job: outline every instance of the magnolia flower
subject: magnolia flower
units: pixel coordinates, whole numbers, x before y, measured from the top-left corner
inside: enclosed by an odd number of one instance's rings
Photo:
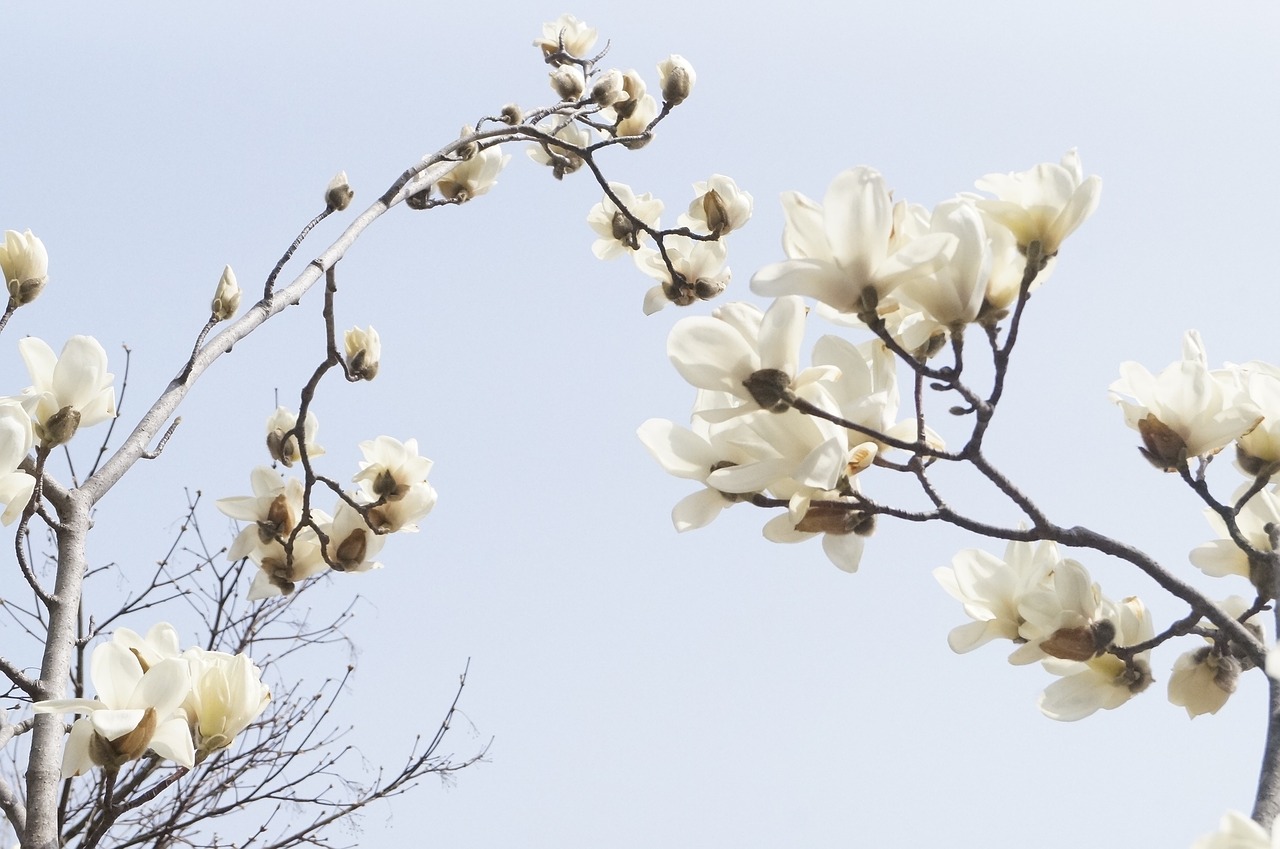
[[[379,372],[381,348],[379,335],[373,327],[369,326],[366,330],[355,326],[344,333],[344,346],[347,358],[347,367],[351,374],[360,379],[373,380]]]
[[[113,770],[141,756],[148,750],[188,768],[194,766],[195,756],[191,735],[180,708],[191,687],[190,671],[186,662],[176,658],[166,658],[144,669],[133,652],[120,643],[114,641],[99,644],[92,653],[90,667],[91,679],[97,694],[97,699],[60,699],[37,702],[31,707],[38,713],[77,713],[85,715],[74,723],[65,747],[62,775],[66,778],[88,772],[95,764]]]
[[[1120,368],[1121,378],[1110,385],[1110,398],[1121,407],[1127,425],[1139,431],[1145,447],[1139,450],[1156,466],[1167,471],[1176,470],[1190,458],[1213,455],[1254,427],[1262,418],[1262,411],[1248,399],[1234,373],[1225,370],[1209,371],[1204,347],[1198,333],[1193,330],[1185,334],[1182,360],[1169,366],[1156,377],[1135,361],[1123,363]]]
[[[1193,844],[1192,849],[1280,849],[1280,819],[1276,820],[1269,831],[1244,814],[1236,811],[1228,811],[1223,817],[1216,832],[1202,837]]]
[[[645,294],[643,308],[646,315],[653,314],[670,303],[685,307],[699,300],[708,300],[722,293],[730,278],[730,270],[723,266],[727,256],[725,247],[720,241],[701,241],[682,236],[668,236],[663,243],[666,250],[666,260],[657,249],[641,248],[632,252],[637,268],[659,282]]]
[[[637,433],[643,445],[667,473],[677,477],[699,481],[706,485],[703,489],[681,500],[672,510],[672,521],[678,533],[703,527],[715,519],[722,510],[739,500],[736,496],[711,487],[707,479],[717,468],[751,462],[755,458],[728,440],[716,438],[705,420],[695,418],[696,431],[679,426],[667,420],[649,419],[638,428]]]
[[[928,275],[944,264],[955,247],[956,237],[946,233],[927,234],[904,242],[895,238],[895,206],[882,176],[871,168],[859,167],[837,175],[820,206],[799,193],[784,193],[782,200],[787,221],[782,241],[789,260],[764,267],[752,278],[752,291],[765,296],[796,294],[815,298],[843,313],[861,313],[873,309],[898,286],[917,277]]]
[[[719,237],[745,225],[753,212],[753,199],[750,194],[739,189],[733,178],[718,174],[705,181],[693,183],[695,198],[689,206],[687,214],[680,217],[679,225],[695,230],[704,230],[713,236]]]
[[[679,105],[689,96],[696,81],[696,75],[691,64],[680,55],[673,54],[658,64],[657,69],[659,73],[661,91],[665,102],[671,106]]]
[[[324,553],[331,567],[341,572],[362,572],[383,567],[374,559],[386,542],[386,536],[373,531],[361,513],[344,500],[339,502],[333,520],[324,530],[329,539]]]
[[[865,545],[865,540],[874,530],[873,518],[854,509],[856,501],[833,492],[825,494],[821,504],[815,504],[805,510],[801,519],[797,522],[790,511],[773,518],[761,529],[765,538],[775,543],[798,543],[821,534],[823,550],[831,563],[849,574],[857,571]]]
[[[234,273],[231,267],[227,265],[222,273],[211,304],[211,313],[215,321],[221,322],[230,318],[238,311],[241,300],[241,291]]]
[[[651,95],[645,94],[637,99],[633,109],[626,110],[628,114],[619,120],[615,128],[615,137],[638,137],[621,143],[630,150],[639,149],[648,143],[649,137],[644,135],[648,130],[649,126],[657,117],[659,113],[657,102]]]
[[[1239,675],[1242,670],[1240,662],[1233,657],[1216,652],[1212,646],[1203,646],[1198,649],[1186,652],[1175,661],[1168,684],[1168,697],[1171,704],[1184,707],[1191,718],[1204,714],[1215,714],[1226,702],[1229,696],[1235,692]]]
[[[23,233],[7,229],[4,236],[4,242],[0,247],[0,272],[3,276],[10,296],[11,307],[22,306],[31,302],[41,293],[47,281],[48,269],[48,256],[42,241],[27,230]]]
[[[1050,577],[1025,591],[1018,602],[1018,613],[1022,620],[1019,629],[1019,639],[1025,642],[1010,655],[1009,662],[1020,665],[1050,658],[1084,661],[1096,656],[1112,644],[1117,632],[1116,623],[1108,620],[1108,604],[1082,564],[1070,559],[1061,559],[1056,547],[1043,549],[1044,562],[1053,569]]]
[[[641,240],[646,233],[606,194],[601,202],[592,207],[587,218],[587,224],[601,237],[593,243],[592,250],[596,257],[603,260],[613,259],[639,249]],[[637,196],[630,187],[622,183],[610,182],[608,187],[630,214],[652,228],[657,229],[664,204],[649,193]]]
[[[326,187],[325,198],[326,206],[335,211],[343,211],[348,207],[354,195],[345,170],[341,170],[334,176]]]
[[[267,434],[266,441],[269,452],[273,459],[290,468],[299,457],[300,451],[296,434],[291,433],[297,426],[297,414],[280,405],[269,417],[266,426]],[[308,410],[303,427],[304,444],[308,457],[313,458],[324,454],[326,450],[315,441],[318,428],[318,421],[312,411]]]
[[[1237,440],[1237,458],[1239,469],[1250,476],[1280,473],[1280,367],[1262,362],[1252,362],[1232,369],[1237,375],[1243,390],[1249,399],[1257,406],[1264,417],[1258,425]]]
[[[592,102],[601,107],[609,107],[629,99],[623,83],[623,73],[616,69],[611,69],[598,76],[592,81],[589,96]]]
[[[970,549],[955,554],[950,568],[940,567],[933,571],[934,577],[951,596],[962,603],[965,611],[974,621],[954,628],[948,636],[948,644],[956,653],[966,653],[998,638],[1023,642],[1022,629],[1026,622],[1018,606],[1030,591],[1049,587],[1054,568],[1062,561],[1056,544],[1045,540],[1036,545],[1015,541],[1008,544],[1003,560],[982,550]]]
[[[19,341],[19,349],[34,385],[27,388],[19,400],[32,418],[35,437],[42,447],[48,448],[68,442],[80,427],[92,426],[115,416],[115,397],[112,385],[113,375],[107,371],[107,356],[101,345],[90,336],[72,336],[65,345],[59,358],[44,341],[30,336]]]
[[[763,409],[779,412],[789,408],[795,387],[833,375],[831,368],[799,369],[799,347],[803,338],[806,310],[799,296],[779,297],[763,316],[751,305],[735,304],[720,308],[711,317],[695,316],[683,319],[674,326],[668,338],[667,353],[675,368],[688,383],[699,388],[728,393],[747,403],[742,410]]]
[[[1225,523],[1216,511],[1206,508],[1204,515],[1219,538],[1196,547],[1189,554],[1190,562],[1208,575],[1218,577],[1234,574],[1249,578],[1261,592],[1269,596],[1272,588],[1265,580],[1267,576],[1254,574],[1248,554],[1235,544]],[[1267,527],[1280,522],[1280,486],[1255,493],[1242,507],[1236,518],[1236,524],[1242,536],[1254,549],[1264,552],[1272,551],[1272,547]],[[1240,487],[1233,496],[1233,503],[1243,496],[1250,485]]]
[[[1100,199],[1101,181],[1096,175],[1084,178],[1078,153],[1073,148],[1063,156],[1060,164],[1044,163],[1022,173],[989,174],[976,182],[978,188],[997,196],[997,200],[980,200],[977,205],[988,215],[1008,228],[1014,235],[1020,249],[1025,253],[1033,243],[1039,243],[1039,257],[1050,258],[1057,254],[1063,240],[1078,228],[1096,208]]]
[[[446,199],[460,203],[465,202],[485,194],[496,184],[498,175],[511,157],[502,153],[496,145],[480,150],[457,164],[449,173],[439,179],[435,185],[439,193]]]
[[[534,46],[540,47],[545,57],[550,61],[556,61],[553,57],[562,52],[578,58],[585,58],[596,42],[598,36],[597,31],[570,14],[563,14],[555,21],[543,24],[542,35],[533,42]]]
[[[35,478],[20,468],[21,463],[29,456],[34,444],[34,435],[30,416],[15,399],[0,399],[0,502],[6,506],[0,520],[6,525],[10,524],[24,511],[34,491]]]
[[[251,523],[241,531],[228,550],[228,560],[234,561],[247,557],[260,567],[250,588],[248,600],[255,600],[292,592],[297,583],[329,569],[322,556],[319,540],[313,528],[307,526],[294,535],[301,517],[303,501],[303,484],[295,479],[286,480],[272,468],[260,465],[250,474],[254,496],[223,498],[216,502],[217,508],[229,517]],[[321,511],[313,509],[310,514],[313,521],[321,525],[332,520]]]
[[[194,741],[196,760],[202,760],[214,751],[228,747],[237,735],[262,713],[271,698],[270,690],[261,682],[261,670],[243,653],[235,655],[195,647],[187,650],[182,656],[190,668],[191,687],[183,706]]]
[[[176,630],[169,622],[159,622],[152,626],[144,637],[129,628],[118,628],[112,635],[112,642],[122,646],[132,654],[144,672],[164,660],[181,656],[180,641]]]
[[[929,276],[916,276],[904,282],[898,292],[925,311],[929,316],[943,326],[954,329],[974,321],[979,315],[987,289],[992,266],[992,258],[986,231],[980,216],[971,203],[958,199],[940,203],[931,216],[930,232],[953,235],[957,245],[946,263]]]
[[[1046,660],[1043,664],[1047,671],[1063,676],[1044,690],[1039,701],[1040,710],[1049,718],[1061,721],[1075,721],[1086,717],[1097,711],[1114,709],[1145,689],[1152,681],[1148,651],[1137,653],[1128,663],[1111,653],[1101,653],[1083,662],[1055,659]],[[1151,639],[1154,633],[1149,615],[1139,598],[1130,597],[1118,604],[1104,601],[1106,621],[1113,623],[1117,643],[1128,646]]]
[[[583,160],[574,152],[564,147],[537,143],[528,148],[527,153],[534,162],[551,167],[556,179],[561,179],[567,174],[573,173],[581,167]],[[580,148],[585,148],[591,144],[592,136],[589,129],[575,122],[566,122],[560,118],[558,125],[547,124],[540,128],[554,137],[563,140],[568,144]]]
[[[362,442],[359,447],[365,459],[360,462],[361,471],[352,478],[359,488],[359,501],[369,505],[368,519],[377,532],[418,531],[416,521],[426,516],[436,504],[437,493],[426,480],[434,462],[419,455],[416,439],[400,441],[388,436],[379,436],[375,440]]]

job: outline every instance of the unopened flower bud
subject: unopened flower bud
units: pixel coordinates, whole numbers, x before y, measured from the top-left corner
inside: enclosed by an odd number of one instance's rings
[[[558,66],[549,74],[549,82],[554,92],[564,101],[575,101],[581,98],[585,90],[585,79],[580,66],[569,64]]]
[[[5,232],[4,242],[0,246],[0,271],[3,275],[10,297],[10,306],[17,307],[30,303],[41,293],[47,281],[48,265],[47,253],[43,243],[28,230],[23,233],[10,230]]]
[[[344,341],[347,357],[348,370],[354,377],[364,380],[372,380],[378,373],[380,362],[380,338],[376,330],[371,326],[366,329],[354,327],[345,332]]]
[[[211,304],[211,314],[215,321],[220,322],[228,319],[235,315],[239,308],[241,300],[241,291],[232,268],[228,264],[222,273]]]
[[[337,173],[331,180],[326,190],[325,198],[327,206],[336,211],[343,211],[348,207],[355,194],[349,184],[345,170]]]
[[[607,107],[626,100],[628,96],[623,86],[623,75],[616,69],[611,69],[597,78],[592,87],[590,95],[592,102],[602,107]]]
[[[503,122],[513,126],[519,124],[523,121],[523,112],[517,104],[512,103],[504,106],[500,113],[500,118]]]
[[[696,75],[690,63],[681,56],[673,54],[658,64],[661,91],[665,102],[671,106],[679,105],[689,96],[696,80]]]

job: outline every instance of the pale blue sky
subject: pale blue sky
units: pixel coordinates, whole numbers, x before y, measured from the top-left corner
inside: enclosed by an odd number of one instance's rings
[[[1122,709],[1069,725],[1050,722],[1034,706],[1047,673],[1008,665],[999,646],[957,658],[944,639],[964,615],[929,575],[958,549],[982,544],[956,530],[880,525],[855,576],[836,571],[815,543],[783,548],[760,539],[765,513],[739,506],[706,529],[677,538],[668,510],[691,486],[663,475],[633,434],[646,417],[685,418],[692,394],[665,361],[664,338],[678,311],[645,318],[639,307],[648,282],[625,262],[595,262],[584,217],[599,193],[581,174],[558,184],[517,150],[495,191],[465,208],[386,215],[341,265],[339,323],[377,326],[386,362],[373,385],[330,387],[316,407],[333,476],[350,475],[360,439],[417,436],[441,499],[419,535],[389,542],[383,572],[334,580],[325,592],[364,596],[349,634],[362,650],[345,710],[371,763],[394,763],[416,733],[432,731],[468,656],[472,675],[452,749],[465,755],[493,736],[490,762],[365,815],[359,845],[505,847],[1187,846],[1229,807],[1249,808],[1265,717],[1265,689],[1256,673],[1218,716],[1190,721],[1163,696],[1175,648],[1155,654],[1156,685]],[[34,229],[50,250],[50,287],[0,338],[2,392],[25,386],[16,338],[95,334],[117,365],[121,343],[134,351],[126,425],[181,365],[225,263],[253,290],[344,167],[362,208],[408,165],[511,100],[531,107],[552,99],[534,40],[542,23],[571,10],[613,41],[610,60],[656,80],[655,63],[675,51],[695,64],[698,86],[646,150],[608,157],[611,177],[666,198],[669,218],[689,200],[691,182],[725,172],[756,196],[755,220],[730,242],[731,298],[748,298],[752,270],[781,258],[779,192],[792,188],[818,198],[838,171],[860,163],[880,168],[899,196],[932,206],[990,171],[1022,170],[1074,147],[1105,183],[1099,212],[1066,244],[1052,279],[1035,298],[991,445],[995,459],[1061,524],[1088,524],[1139,545],[1214,595],[1246,591],[1244,581],[1212,583],[1186,564],[1186,550],[1211,536],[1191,493],[1146,465],[1105,391],[1124,359],[1159,369],[1178,356],[1182,332],[1198,327],[1214,362],[1278,358],[1273,261],[1280,15],[1269,2],[967,3],[589,3],[573,9],[505,1],[471,5],[414,3],[10,4],[4,14],[6,73],[0,228]],[[92,556],[140,571],[163,554],[189,486],[210,499],[245,493],[276,391],[293,399],[319,352],[314,297],[238,347],[197,385],[164,458],[136,469],[101,506]],[[1142,595],[1160,627],[1183,613],[1131,567],[1082,556],[1109,596]],[[956,482],[954,499],[997,521],[1013,517],[987,490]],[[343,225],[326,221],[298,255],[312,257]],[[204,527],[230,535],[230,525],[209,509]]]

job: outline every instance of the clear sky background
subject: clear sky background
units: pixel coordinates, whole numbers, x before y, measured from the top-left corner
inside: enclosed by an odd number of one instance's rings
[[[325,594],[362,596],[348,634],[361,649],[344,714],[370,764],[396,764],[416,733],[432,733],[468,657],[472,672],[449,749],[465,756],[494,738],[487,763],[366,813],[348,839],[365,847],[939,846],[956,847],[1188,846],[1229,808],[1250,808],[1266,715],[1264,681],[1254,672],[1218,716],[1191,720],[1164,698],[1170,664],[1190,643],[1155,653],[1155,686],[1122,708],[1067,725],[1043,718],[1034,703],[1049,674],[1006,664],[1004,645],[953,656],[945,635],[965,617],[929,574],[963,547],[1004,548],[950,529],[881,523],[855,576],[837,571],[815,543],[778,547],[759,538],[765,512],[739,506],[703,530],[677,537],[668,510],[694,486],[666,476],[639,445],[634,428],[653,415],[684,421],[693,395],[667,363],[663,346],[676,309],[646,319],[639,309],[648,282],[626,262],[596,262],[584,216],[600,194],[583,174],[558,183],[516,149],[494,192],[472,204],[422,214],[398,207],[360,241],[340,267],[339,325],[374,324],[384,340],[384,369],[372,385],[329,385],[317,403],[324,468],[340,479],[354,471],[358,441],[382,434],[419,439],[441,499],[419,535],[389,542],[382,572],[331,580]],[[119,374],[122,343],[134,350],[123,424],[130,427],[185,359],[224,263],[252,294],[302,224],[318,211],[328,178],[346,168],[362,209],[406,167],[507,102],[541,106],[552,99],[534,40],[543,22],[571,10],[614,42],[608,61],[646,75],[670,52],[694,63],[698,87],[645,150],[605,158],[611,177],[664,198],[672,221],[697,181],[724,172],[756,196],[755,219],[730,241],[731,298],[748,299],[752,271],[781,258],[779,193],[793,188],[819,199],[837,172],[862,163],[881,169],[899,197],[933,206],[988,172],[1022,170],[1074,148],[1104,183],[1100,210],[1067,242],[1051,281],[1033,298],[1005,400],[988,442],[998,463],[1061,525],[1084,524],[1138,545],[1215,596],[1247,592],[1244,580],[1203,578],[1185,553],[1212,535],[1191,492],[1146,465],[1105,390],[1124,359],[1161,369],[1179,355],[1182,332],[1198,327],[1213,361],[1278,360],[1275,261],[1280,14],[1273,2],[999,2],[584,3],[572,9],[503,0],[485,4],[389,2],[6,4],[0,228],[33,229],[50,251],[50,287],[0,337],[0,385],[15,393],[27,383],[15,342],[30,333],[58,348],[74,332],[97,336]],[[166,551],[190,487],[206,493],[205,530],[232,538],[211,499],[246,494],[276,390],[291,405],[320,351],[318,292],[239,346],[198,383],[163,459],[136,468],[101,505],[90,556],[138,577]],[[1185,613],[1132,568],[1087,554],[1081,558],[1111,598],[1140,594],[1160,627]],[[996,522],[1017,519],[988,489],[953,480],[952,501]],[[327,221],[300,250],[294,274],[346,225]],[[317,679],[341,672],[320,656],[282,674]],[[1224,462],[1215,480],[1223,493],[1237,482]]]

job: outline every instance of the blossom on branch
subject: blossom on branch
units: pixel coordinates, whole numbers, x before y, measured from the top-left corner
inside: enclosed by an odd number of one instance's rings
[[[659,86],[665,103],[671,106],[679,105],[689,97],[696,81],[696,74],[691,64],[680,55],[672,54],[657,65],[660,82]]]
[[[1273,577],[1265,569],[1260,572],[1255,571],[1254,559],[1234,541],[1224,520],[1215,510],[1206,509],[1203,514],[1219,538],[1202,544],[1193,549],[1189,556],[1191,563],[1208,575],[1218,577],[1235,574],[1248,578],[1263,597],[1271,597]],[[1235,517],[1237,527],[1245,542],[1258,552],[1269,552],[1273,550],[1268,527],[1280,523],[1280,485],[1255,493],[1242,507]],[[1250,487],[1247,483],[1234,492],[1233,503],[1243,496]]]
[[[261,681],[261,670],[243,653],[235,655],[193,647],[181,655],[190,668],[191,688],[182,706],[186,716],[195,747],[195,757],[198,762],[216,751],[230,746],[236,736],[260,715],[270,701],[270,691]]]
[[[554,178],[559,179],[578,170],[584,162],[577,153],[567,148],[552,144],[536,143],[526,150],[530,158],[535,162],[552,168]],[[592,143],[591,129],[561,117],[539,128],[552,136],[578,148],[585,148]]]
[[[686,307],[698,300],[709,300],[720,294],[729,283],[731,270],[724,266],[727,254],[724,245],[718,241],[701,241],[682,236],[667,236],[663,242],[666,256],[659,249],[641,248],[633,251],[633,258],[638,268],[659,283],[646,293],[643,304],[644,314],[650,315],[671,303]]]
[[[366,329],[354,327],[344,333],[344,347],[347,359],[347,368],[352,375],[363,380],[373,380],[379,372],[381,350],[380,337],[374,327],[370,326]]]
[[[419,454],[416,438],[402,442],[386,435],[359,444],[364,459],[359,463],[361,471],[352,478],[359,488],[358,500],[367,507],[368,520],[379,534],[403,531],[418,531],[417,521],[432,511],[437,499],[437,492],[426,480],[434,461]]]
[[[809,296],[843,313],[863,314],[872,311],[897,287],[915,278],[930,275],[948,261],[956,246],[956,237],[948,233],[925,234],[913,239],[902,239],[895,229],[895,218],[905,213],[905,205],[895,205],[883,177],[873,169],[860,166],[837,175],[820,205],[796,192],[784,193],[782,200],[787,221],[782,241],[788,260],[764,267],[752,277],[752,291],[765,296],[792,294]]]
[[[647,234],[632,218],[639,219],[644,225],[654,229],[658,229],[664,204],[649,193],[638,195],[626,184],[611,182],[607,185],[621,203],[621,207],[606,194],[601,202],[592,207],[587,218],[587,223],[600,237],[593,243],[592,250],[597,258],[603,260],[613,259],[638,250]]]
[[[1050,718],[1061,721],[1075,721],[1086,717],[1097,711],[1114,709],[1147,688],[1152,681],[1148,649],[1125,661],[1112,653],[1101,652],[1085,661],[1064,660],[1053,658],[1044,661],[1043,665],[1049,672],[1062,676],[1042,693],[1039,703],[1041,711]],[[1102,601],[1105,620],[1114,626],[1115,642],[1124,646],[1136,645],[1152,638],[1154,633],[1149,613],[1138,598],[1130,597],[1117,604],[1106,600]]]
[[[271,458],[289,468],[300,458],[300,451],[296,434],[291,432],[297,427],[297,414],[280,405],[269,417],[266,424],[266,442]],[[325,449],[316,442],[318,427],[318,421],[313,412],[308,410],[304,421],[303,432],[303,441],[308,457],[315,457],[325,454]]]
[[[1097,207],[1100,198],[1101,180],[1095,175],[1085,178],[1077,151],[1073,148],[1063,156],[1060,163],[1042,163],[1025,172],[1001,174],[989,174],[977,181],[977,188],[997,196],[995,200],[979,200],[978,205],[988,216],[1008,228],[1014,235],[1020,250],[1026,254],[1033,244],[1038,244],[1038,256],[1047,259],[1056,256],[1063,240],[1077,229]]]
[[[554,64],[565,61],[565,55],[576,58],[585,58],[596,43],[598,36],[597,30],[570,14],[563,14],[555,21],[543,24],[541,37],[534,40],[533,44],[541,49],[546,60]]]
[[[27,459],[34,445],[34,434],[31,419],[24,408],[14,399],[0,399],[0,503],[6,506],[0,520],[6,525],[10,524],[24,511],[34,492],[35,478],[20,468],[23,461]]]
[[[485,194],[496,184],[498,175],[511,157],[502,153],[496,145],[475,152],[457,164],[454,168],[435,183],[435,188],[444,199],[459,203],[463,203]],[[471,133],[469,127],[463,127],[463,137]]]
[[[116,416],[113,375],[107,371],[107,355],[97,340],[88,336],[73,336],[65,344],[60,357],[56,356],[48,344],[36,337],[27,337],[19,341],[19,349],[33,382],[18,399],[31,417],[36,440],[42,447],[48,448],[68,442],[81,427],[89,427]]]
[[[228,264],[222,273],[211,304],[211,314],[214,320],[220,322],[228,319],[235,315],[239,308],[241,300],[241,291],[234,272]]]
[[[62,769],[63,778],[85,773],[97,765],[113,770],[149,751],[188,768],[194,765],[195,753],[185,714],[180,709],[191,687],[190,669],[185,661],[175,658],[166,658],[144,669],[137,656],[122,644],[112,641],[97,645],[91,656],[90,673],[97,699],[60,699],[37,702],[31,707],[38,713],[78,713],[84,715],[74,723],[66,744]]]
[[[1280,849],[1280,819],[1275,820],[1270,831],[1244,814],[1236,811],[1228,811],[1221,820],[1218,830],[1211,834],[1203,836],[1193,844],[1192,849]]]
[[[1121,378],[1109,386],[1111,399],[1121,407],[1127,425],[1139,431],[1144,444],[1140,451],[1156,467],[1166,471],[1178,470],[1191,458],[1212,456],[1256,426],[1263,419],[1262,411],[1248,399],[1235,372],[1228,370],[1210,371],[1204,347],[1198,333],[1193,330],[1186,333],[1183,345],[1183,359],[1154,376],[1141,364],[1130,361],[1120,365]]]
[[[697,231],[704,231],[717,238],[744,226],[750,218],[753,210],[753,199],[751,194],[740,189],[732,178],[717,174],[706,181],[700,181],[693,184],[695,198],[690,204],[687,214],[680,216],[679,225]]]
[[[8,229],[4,235],[4,242],[0,246],[0,273],[4,278],[10,298],[10,307],[19,307],[34,301],[42,291],[47,281],[48,271],[48,255],[43,243],[28,230],[22,233]]]

